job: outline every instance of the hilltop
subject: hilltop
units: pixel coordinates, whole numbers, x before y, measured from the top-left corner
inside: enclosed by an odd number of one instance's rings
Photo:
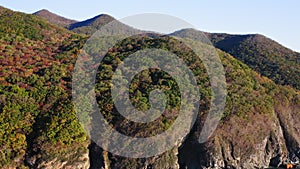
[[[96,31],[102,26],[110,22],[115,20],[112,16],[105,14],[101,14],[89,19],[83,21],[79,21],[71,20],[55,14],[45,9],[43,9],[32,14],[38,16],[45,19],[49,22],[66,28],[80,34],[84,34],[91,35]]]
[[[72,24],[77,22],[77,21],[69,19],[66,18],[53,13],[45,9],[41,9],[43,10],[38,11],[32,14],[38,16],[47,20],[51,23],[57,24],[57,25],[61,26],[66,27]]]
[[[74,23],[69,25],[68,28],[69,29],[77,33],[81,33],[90,35],[92,34],[101,27],[106,24],[116,19],[106,14],[101,14],[99,15],[94,17],[90,19],[88,19],[84,21]]]

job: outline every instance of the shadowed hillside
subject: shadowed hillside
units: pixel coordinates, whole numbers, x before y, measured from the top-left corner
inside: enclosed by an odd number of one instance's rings
[[[300,53],[295,52],[266,37],[262,35],[254,34],[256,35],[234,35],[218,33],[206,33],[206,34],[214,45],[218,48],[232,55],[239,60],[243,62],[256,71],[269,78],[273,80],[278,84],[285,85],[289,85],[297,89],[300,89],[300,83],[299,85],[300,77]],[[199,36],[202,36],[200,32],[192,29],[187,29],[185,30],[177,31],[172,35],[183,37],[188,37],[196,40]]]
[[[92,34],[99,29],[104,25],[116,19],[110,16],[105,14],[100,14],[102,15],[95,16],[94,18],[88,19],[84,21],[74,23],[69,25],[68,28],[73,31],[77,33],[89,34],[90,35]]]

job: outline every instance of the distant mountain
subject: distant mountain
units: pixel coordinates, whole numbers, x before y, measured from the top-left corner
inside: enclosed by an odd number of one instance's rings
[[[119,31],[121,33],[136,32],[142,32],[142,31],[135,29],[116,20],[116,19],[109,15],[105,14],[101,14],[94,17],[93,18],[82,21],[76,21],[68,19],[52,13],[47,10],[42,10],[35,13],[34,14],[47,20],[51,23],[61,26],[79,34],[84,34],[89,36],[96,32],[98,30],[103,26],[113,21],[115,21],[114,23],[115,31]]]
[[[68,26],[68,30],[69,29],[77,33],[91,34],[97,30],[104,25],[116,19],[114,19],[114,18],[109,15],[105,14],[101,14],[101,15],[96,16],[90,19],[88,19],[84,21],[73,23]]]
[[[66,18],[53,13],[45,9],[41,9],[43,10],[38,11],[32,14],[40,17],[41,17],[45,19],[54,24],[56,24],[60,26],[66,27],[78,21],[68,19]]]
[[[299,90],[300,88],[300,53],[295,52],[266,37],[262,35],[257,34],[247,35],[234,35],[219,33],[205,33],[209,39],[210,39],[214,46],[232,55],[239,60],[243,62],[256,71],[269,78],[273,80],[278,84],[285,85],[289,85]],[[183,37],[187,37],[193,39],[199,39],[203,35],[199,31],[191,29],[185,29],[173,33],[173,35]]]

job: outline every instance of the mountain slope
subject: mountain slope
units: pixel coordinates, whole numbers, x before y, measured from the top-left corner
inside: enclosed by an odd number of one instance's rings
[[[178,158],[176,157],[177,151],[173,149],[159,156],[160,158],[135,159],[125,158],[110,154],[102,157],[111,168],[144,168],[148,167],[159,168],[179,168],[265,168],[269,166],[279,166],[287,159],[299,160],[300,154],[298,153],[300,146],[299,131],[300,127],[297,122],[299,120],[300,101],[299,92],[291,88],[279,86],[267,78],[263,77],[251,69],[246,65],[224,52],[218,51],[226,72],[227,86],[228,94],[226,107],[223,116],[222,121],[214,135],[208,142],[201,144],[197,143],[203,124],[203,122],[208,112],[209,106],[210,90],[208,78],[205,72],[205,67],[191,54],[189,49],[184,48],[171,37],[159,36],[154,39],[147,36],[135,37],[124,40],[115,46],[106,57],[104,64],[99,71],[100,84],[96,87],[98,103],[106,103],[101,105],[101,109],[107,117],[107,120],[120,132],[133,136],[145,137],[152,133],[157,133],[172,123],[172,118],[161,123],[154,123],[155,125],[145,126],[129,122],[125,119],[119,116],[114,108],[109,89],[110,81],[106,81],[113,72],[113,68],[127,56],[137,51],[148,47],[153,48],[163,47],[176,54],[185,61],[188,66],[193,67],[192,71],[197,75],[196,78],[199,85],[201,98],[201,106],[197,121],[192,130],[184,141],[178,145]],[[147,93],[143,93],[145,90],[145,82],[150,83],[161,80],[156,80],[157,76],[149,70],[142,73],[138,76],[140,80],[132,79],[133,87],[128,90],[137,93],[142,93],[138,97],[133,96],[132,104],[144,105],[148,106],[147,97]],[[210,47],[196,41],[192,44],[199,50],[205,53]],[[169,78],[166,75],[161,77],[163,80]],[[177,51],[179,49],[186,52],[181,53]],[[174,88],[168,86],[165,88],[170,88],[174,90]],[[132,48],[132,46],[138,46],[138,48]],[[176,92],[171,94],[176,96]],[[100,147],[100,152],[104,151]],[[167,158],[168,160],[160,161]],[[216,85],[219,83],[215,81]]]
[[[64,78],[71,68],[69,64],[76,57],[74,53],[80,43],[78,43],[82,37],[60,27],[48,23],[36,16],[16,12],[0,7],[0,32],[1,36],[0,41],[0,99],[0,168],[19,167],[24,168],[25,165],[32,168],[38,168],[37,166],[43,163],[46,167],[50,163],[54,169],[56,164],[62,164],[61,160],[73,154],[73,164],[64,164],[65,167],[73,165],[82,165],[89,161],[83,159],[87,151],[87,144],[84,132],[76,120],[76,115],[70,103],[70,94],[68,88],[70,80]],[[58,118],[65,122],[57,122]],[[58,144],[57,139],[63,141]],[[64,111],[60,110],[64,107]]]
[[[228,87],[228,95],[225,114],[230,113],[225,118],[209,141],[203,144],[196,143],[197,138],[201,129],[202,124],[194,126],[194,131],[189,136],[179,152],[179,162],[182,168],[267,168],[267,165],[276,167],[285,162],[286,158],[292,159],[299,162],[299,135],[298,130],[300,126],[296,122],[299,118],[299,112],[300,108],[299,99],[299,93],[293,89],[275,85],[273,82],[266,78],[261,76],[242,63],[238,61],[228,54],[219,52],[226,70],[226,76]]]
[[[256,35],[233,35],[218,33],[206,33],[206,34],[213,44],[218,48],[232,55],[236,58],[240,60],[256,71],[269,78],[273,80],[278,84],[285,85],[289,85],[299,90],[300,88],[299,82],[300,80],[300,53],[295,52],[266,37],[262,35],[254,34]],[[183,37],[188,37],[194,39],[202,35],[201,33],[195,30],[189,29],[178,31],[172,34]]]
[[[224,51],[231,54],[248,65],[255,70],[262,73],[261,74],[270,78],[279,84],[286,85],[290,85],[296,89],[300,89],[299,83],[300,79],[300,53],[295,52],[289,49],[284,47],[278,43],[262,35],[249,35],[245,36],[235,35],[229,36],[217,34],[210,34],[210,37],[217,48],[219,48]]]
[[[45,9],[41,9],[43,10],[38,11],[32,14],[38,16],[47,20],[51,23],[61,26],[66,27],[78,21],[68,19],[61,16],[55,14]]]

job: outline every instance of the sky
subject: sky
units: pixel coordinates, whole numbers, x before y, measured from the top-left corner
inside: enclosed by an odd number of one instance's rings
[[[300,52],[300,0],[189,0],[153,0],[149,1],[143,0],[76,0],[43,0],[39,1],[35,0],[0,0],[0,5],[10,9],[27,13],[32,13],[42,9],[46,9],[52,12],[68,18],[81,21],[103,13],[108,14],[118,19],[137,14],[146,13],[159,13],[171,15],[183,19],[201,31],[229,33],[236,34],[244,34],[257,33],[262,34],[270,38],[295,51]]]

